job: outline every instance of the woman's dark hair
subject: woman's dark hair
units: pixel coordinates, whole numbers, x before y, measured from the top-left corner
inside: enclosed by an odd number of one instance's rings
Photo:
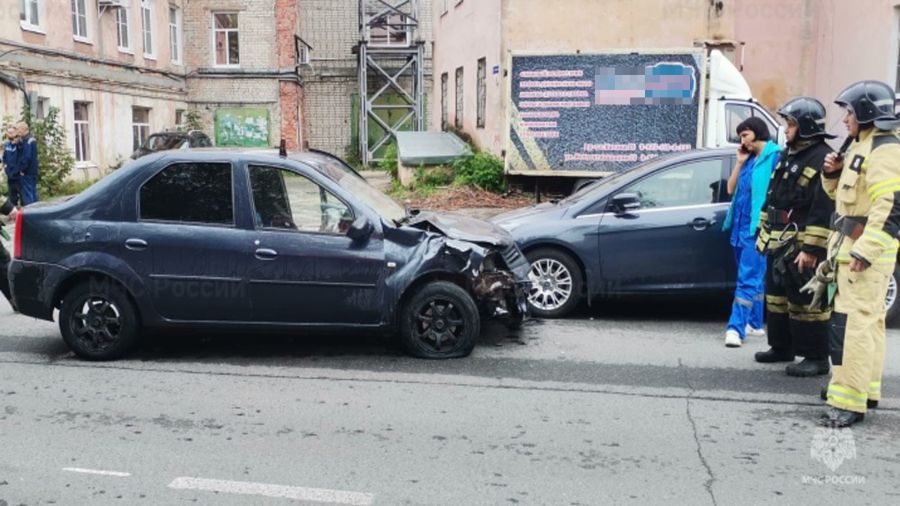
[[[741,132],[748,130],[752,131],[755,135],[756,140],[761,141],[767,141],[771,139],[768,127],[765,122],[765,121],[758,117],[750,117],[741,122],[736,129],[736,131],[739,136]]]

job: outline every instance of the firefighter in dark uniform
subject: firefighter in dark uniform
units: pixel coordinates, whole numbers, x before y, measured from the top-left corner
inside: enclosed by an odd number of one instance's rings
[[[766,281],[767,329],[770,350],[756,353],[755,360],[762,363],[793,362],[796,355],[804,357],[801,362],[788,365],[786,371],[790,376],[813,376],[829,373],[827,327],[831,314],[830,309],[809,307],[813,295],[799,292],[801,288],[813,277],[817,265],[825,259],[834,201],[824,190],[820,180],[825,157],[833,151],[824,140],[835,137],[825,131],[825,107],[813,97],[799,97],[786,102],[777,112],[786,120],[787,149],[783,152],[770,181],[756,246],[767,258]]]
[[[827,391],[827,403],[831,408],[820,418],[823,426],[846,427],[862,421],[868,408],[876,406],[881,397],[881,383],[885,352],[885,297],[896,263],[899,243],[897,237],[900,227],[900,139],[896,130],[900,125],[894,111],[895,95],[892,87],[879,81],[860,81],[848,87],[834,101],[846,110],[844,122],[848,129],[850,144],[845,156],[832,152],[826,159],[822,181],[825,190],[836,198],[836,213],[829,242],[828,260],[819,266],[815,280],[823,280],[815,289],[820,297],[829,281],[836,284],[833,315],[829,328],[830,353],[834,369]]]

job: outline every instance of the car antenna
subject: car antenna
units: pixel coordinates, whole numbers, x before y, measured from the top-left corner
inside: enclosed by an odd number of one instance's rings
[[[279,156],[283,158],[287,156],[286,140],[285,139],[281,139],[279,146]]]

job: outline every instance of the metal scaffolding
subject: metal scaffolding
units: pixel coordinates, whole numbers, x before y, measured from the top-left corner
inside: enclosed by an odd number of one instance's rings
[[[419,39],[419,0],[359,0],[359,20],[360,38],[358,48],[358,75],[360,95],[359,120],[358,130],[360,158],[364,164],[379,161],[382,157],[376,154],[390,142],[396,131],[405,129],[425,130],[424,107],[424,42]]]

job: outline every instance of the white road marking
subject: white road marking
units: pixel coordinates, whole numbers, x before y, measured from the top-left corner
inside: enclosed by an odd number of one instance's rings
[[[64,471],[80,473],[120,477],[128,477],[132,474],[125,472],[111,471],[79,468],[66,467],[62,469]]]
[[[314,502],[343,504],[359,506],[368,506],[373,504],[374,494],[326,489],[311,488],[259,483],[210,479],[190,477],[177,477],[167,486],[172,489],[189,490],[196,490],[251,495],[258,495],[279,498],[286,498]]]

